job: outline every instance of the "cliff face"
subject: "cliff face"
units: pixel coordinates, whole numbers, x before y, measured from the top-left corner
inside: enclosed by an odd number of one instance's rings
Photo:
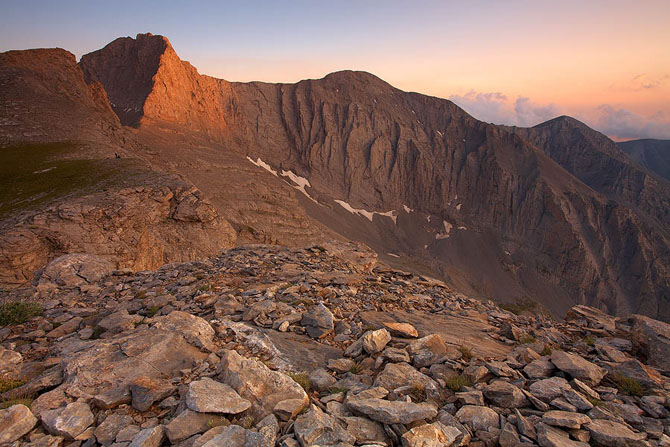
[[[636,140],[618,143],[618,147],[629,155],[635,162],[666,179],[670,181],[670,140],[644,139]]]
[[[118,39],[99,51],[84,56],[80,64],[88,80],[101,82],[122,121],[138,125],[140,138],[148,135],[192,141],[203,138],[221,151],[261,160],[272,170],[303,177],[310,199],[301,202],[308,213],[342,234],[368,242],[381,253],[391,253],[397,265],[423,264],[472,293],[504,300],[529,298],[541,301],[558,313],[577,303],[586,302],[620,313],[636,311],[666,318],[665,303],[669,300],[667,188],[627,164],[627,159],[606,138],[579,123],[562,120],[532,129],[513,129],[478,122],[449,101],[400,91],[368,73],[342,72],[296,84],[232,83],[200,75],[191,65],[180,60],[165,37],[141,35],[136,39]],[[176,169],[197,152],[185,145],[182,149],[162,152],[160,157]],[[202,169],[216,171],[216,163],[199,151],[197,155]],[[198,169],[180,171],[197,183]],[[216,192],[216,181],[209,186]]]

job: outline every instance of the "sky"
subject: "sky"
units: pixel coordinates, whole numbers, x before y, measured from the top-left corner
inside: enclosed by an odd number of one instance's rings
[[[579,0],[548,1],[540,0],[397,1],[393,0],[299,1],[137,1],[0,0],[0,51],[41,47],[62,47],[79,56],[99,48],[116,38],[144,32],[166,35],[181,58],[190,61],[202,73],[232,81],[294,82],[305,78],[319,78],[336,70],[351,69],[369,71],[400,89],[451,99],[478,119],[499,124],[531,126],[560,115],[572,115],[614,139],[670,138],[670,0]]]

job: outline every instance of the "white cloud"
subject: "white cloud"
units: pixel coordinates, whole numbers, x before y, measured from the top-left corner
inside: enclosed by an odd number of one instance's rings
[[[649,138],[670,139],[670,117],[667,112],[660,111],[650,116],[644,116],[623,108],[617,108],[608,104],[603,104],[597,108],[597,114],[593,120],[588,120],[593,127],[602,132],[615,139],[626,139]]]
[[[515,100],[499,92],[482,93],[471,90],[464,95],[452,95],[450,99],[476,118],[490,123],[512,125],[526,127],[535,125],[553,118],[561,114],[559,107],[554,104],[542,104],[536,103],[526,97],[519,96]]]

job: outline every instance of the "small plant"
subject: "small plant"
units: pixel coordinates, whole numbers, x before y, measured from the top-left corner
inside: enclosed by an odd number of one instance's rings
[[[12,399],[0,401],[0,410],[3,410],[15,405],[21,404],[27,406],[25,407],[30,407],[30,406],[33,401],[33,399],[29,398],[21,398],[17,399]]]
[[[255,420],[253,416],[249,415],[248,415],[241,418],[237,421],[239,425],[248,430],[252,428],[255,424]]]
[[[210,289],[210,285],[208,284],[203,284],[197,289],[200,291],[206,291]]]
[[[289,373],[289,376],[297,383],[308,393],[311,391],[312,387],[311,381],[306,373],[302,372],[297,373]]]
[[[359,374],[361,370],[361,367],[359,363],[354,363],[349,370],[350,373],[355,374]]]
[[[588,336],[583,339],[583,342],[589,346],[594,346],[595,344],[595,337],[591,335]]]
[[[550,345],[546,344],[545,345],[543,349],[540,353],[540,355],[544,356],[548,356],[552,354],[552,349]]]
[[[5,378],[1,378],[0,381],[0,394],[4,393],[5,392],[19,387],[25,384],[25,382],[24,381]]]
[[[599,399],[595,398],[592,397],[587,395],[586,398],[594,407],[602,406],[603,402]]]
[[[415,382],[411,384],[409,394],[415,402],[420,402],[425,401],[427,397],[425,388],[425,384],[421,382]]]
[[[462,345],[457,348],[460,353],[462,354],[462,358],[466,361],[470,361],[473,357],[473,354],[471,348],[467,346],[463,345]]]
[[[140,290],[135,294],[135,298],[141,300],[146,298],[147,296],[146,291],[142,290]]]
[[[471,380],[467,377],[462,375],[453,376],[446,379],[446,387],[453,391],[458,391],[462,388],[472,386]]]
[[[200,273],[196,275],[196,279],[199,280],[203,280],[205,277],[205,275],[201,273]]]
[[[39,303],[22,301],[11,301],[0,304],[0,327],[8,325],[19,324],[23,323],[36,316],[42,315],[43,309]]]
[[[230,425],[230,422],[225,418],[221,416],[217,416],[210,418],[207,422],[207,424],[208,428],[212,428],[220,426],[226,426]]]
[[[498,306],[502,309],[506,310],[517,315],[519,315],[525,312],[533,312],[537,306],[537,303],[528,299],[520,300],[515,303],[503,303]]]
[[[92,339],[99,339],[102,334],[105,330],[101,327],[100,326],[96,326],[93,330],[93,332],[91,338]]]
[[[300,298],[295,300],[291,303],[291,304],[295,306],[302,304],[306,306],[306,307],[310,307],[314,305],[314,301],[310,298]]]
[[[526,334],[519,339],[519,342],[522,344],[531,344],[535,342],[537,340],[535,336],[528,334]]]
[[[152,306],[148,309],[147,310],[147,316],[151,318],[152,317],[156,315],[160,309],[160,307],[158,306]]]
[[[641,397],[645,395],[645,390],[643,385],[636,379],[626,376],[620,372],[616,372],[608,376],[609,380],[613,383],[620,392],[624,394],[637,397]]]
[[[327,389],[327,394],[330,394],[328,395],[343,393],[348,391],[348,389],[340,387],[334,386],[332,386]]]

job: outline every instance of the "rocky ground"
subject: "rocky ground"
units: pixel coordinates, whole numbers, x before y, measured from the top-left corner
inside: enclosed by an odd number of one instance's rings
[[[156,271],[98,271],[81,256],[55,260],[32,287],[4,293],[4,303],[0,317],[0,365],[2,400],[0,415],[0,444],[19,446],[194,447],[243,446],[405,446],[665,446],[670,445],[670,416],[665,374],[670,370],[670,326],[638,315],[618,320],[589,307],[575,306],[564,322],[537,315],[519,315],[455,293],[439,281],[383,267],[365,246],[337,243],[300,249],[261,245],[234,248],[207,260],[165,266]]]

